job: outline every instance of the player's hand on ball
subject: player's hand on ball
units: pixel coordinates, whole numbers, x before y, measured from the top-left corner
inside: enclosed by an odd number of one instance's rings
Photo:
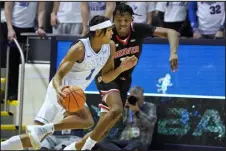
[[[170,67],[172,72],[173,72],[177,71],[178,67],[178,58],[177,54],[171,54],[170,57],[169,62],[170,60]]]
[[[61,87],[57,89],[56,88],[57,95],[57,99],[59,104],[63,107],[65,106],[63,104],[62,106],[62,101],[63,103],[65,96],[66,98],[66,94],[62,92],[64,91],[61,91],[65,88],[68,88],[70,86],[63,86]]]
[[[120,66],[124,72],[125,71],[128,70],[132,68],[136,65],[138,60],[136,56],[132,55],[134,56],[128,57],[123,58],[121,63]]]

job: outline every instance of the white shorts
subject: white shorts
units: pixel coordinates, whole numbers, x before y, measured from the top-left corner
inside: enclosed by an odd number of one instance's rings
[[[62,118],[63,120],[63,116],[66,111],[58,102],[57,99],[57,94],[52,84],[52,81],[51,81],[48,86],[46,95],[45,100],[43,104],[35,118],[35,121],[38,121],[44,124],[53,123],[57,115],[57,119],[59,122]],[[87,107],[87,104],[84,105]]]

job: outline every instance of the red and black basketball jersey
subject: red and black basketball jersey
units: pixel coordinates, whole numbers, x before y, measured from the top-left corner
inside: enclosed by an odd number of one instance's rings
[[[139,23],[132,23],[130,32],[127,37],[119,37],[115,28],[113,30],[112,40],[115,42],[116,46],[115,63],[115,68],[119,67],[121,62],[121,60],[120,59],[125,57],[134,55],[138,58],[138,62],[142,51],[142,46],[144,39],[144,38],[152,36],[154,31],[157,28],[155,27],[147,24]],[[131,76],[132,72],[133,72],[134,68],[133,68],[129,70],[122,73],[121,73],[119,77],[127,77]]]

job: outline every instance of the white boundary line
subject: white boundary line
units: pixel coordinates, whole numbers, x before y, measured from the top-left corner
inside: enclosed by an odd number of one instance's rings
[[[172,94],[166,94],[150,93],[144,93],[144,96],[148,96],[161,97],[174,97],[189,98],[198,98],[213,99],[225,99],[225,96],[213,96],[197,95],[188,95]],[[85,91],[86,94],[99,94],[99,92],[97,91]]]

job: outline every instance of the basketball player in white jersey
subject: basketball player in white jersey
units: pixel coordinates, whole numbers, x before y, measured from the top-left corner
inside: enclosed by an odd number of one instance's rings
[[[90,27],[90,31],[88,35],[88,38],[80,39],[79,42],[72,44],[68,52],[62,61],[55,75],[51,81],[48,86],[46,97],[43,105],[40,110],[35,119],[35,125],[31,125],[26,127],[27,134],[25,135],[15,136],[6,141],[1,143],[1,149],[6,150],[15,150],[32,147],[36,149],[40,149],[41,142],[46,136],[52,133],[56,130],[77,129],[84,129],[89,128],[94,125],[93,119],[89,110],[87,106],[80,110],[75,113],[69,113],[61,106],[59,102],[63,101],[64,93],[62,93],[62,88],[72,85],[80,86],[84,91],[92,81],[99,71],[101,70],[102,74],[102,80],[107,83],[113,80],[121,73],[132,68],[137,62],[137,58],[133,56],[132,57],[128,57],[122,61],[121,65],[118,68],[114,69],[114,61],[115,45],[113,41],[111,41],[112,33],[112,25],[111,21],[107,18],[103,16],[94,16],[91,20],[89,25]],[[60,112],[66,117],[57,124],[52,123],[55,116]]]

